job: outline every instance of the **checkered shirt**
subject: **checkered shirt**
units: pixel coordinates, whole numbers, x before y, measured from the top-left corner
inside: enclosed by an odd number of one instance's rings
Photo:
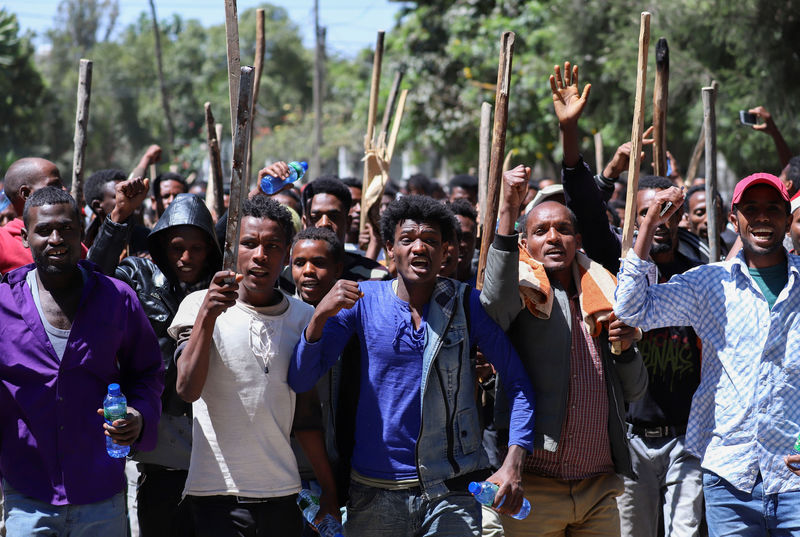
[[[572,333],[570,359],[570,373],[566,417],[564,421],[557,451],[536,450],[526,458],[523,470],[541,475],[567,480],[577,480],[615,471],[611,455],[608,427],[609,402],[601,353],[597,340],[589,334],[582,319],[580,307],[575,296],[570,302]]]
[[[800,478],[790,473],[782,459],[791,449],[800,430],[800,267],[800,257],[788,255],[788,282],[771,310],[758,286],[750,276],[742,253],[732,260],[698,267],[673,277],[666,283],[649,286],[646,274],[653,264],[640,259],[631,248],[622,263],[616,295],[618,317],[628,324],[647,330],[668,326],[692,326],[702,341],[702,363],[701,382],[693,398],[686,437],[687,449],[701,459],[702,467],[718,474],[738,489],[747,492],[752,490],[760,471],[766,494],[800,490]]]

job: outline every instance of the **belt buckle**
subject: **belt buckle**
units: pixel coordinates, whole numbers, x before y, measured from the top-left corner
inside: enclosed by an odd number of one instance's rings
[[[644,436],[647,438],[662,438],[668,434],[668,426],[662,427],[644,428]]]

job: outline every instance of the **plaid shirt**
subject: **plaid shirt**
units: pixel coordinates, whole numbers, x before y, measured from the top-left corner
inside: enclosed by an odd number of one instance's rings
[[[665,284],[648,285],[646,274],[653,264],[640,259],[631,248],[621,268],[616,296],[618,317],[626,323],[646,330],[666,326],[692,326],[702,341],[702,361],[701,382],[693,398],[686,437],[687,450],[701,459],[702,467],[718,474],[740,490],[750,492],[754,487],[758,474],[762,476],[765,493],[769,494],[800,490],[800,477],[793,475],[785,466],[783,458],[791,449],[800,430],[800,282],[800,257],[788,255],[788,281],[771,310],[758,286],[751,277],[742,253],[732,260],[698,267],[673,277]]]
[[[582,479],[606,473],[614,473],[608,430],[608,396],[601,353],[597,340],[588,333],[583,322],[577,296],[570,299],[572,338],[570,357],[570,372],[567,411],[557,451],[536,450],[526,458],[522,471],[567,480]]]

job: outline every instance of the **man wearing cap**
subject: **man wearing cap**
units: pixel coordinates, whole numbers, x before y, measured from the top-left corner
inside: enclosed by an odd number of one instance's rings
[[[740,181],[734,190],[730,220],[743,242],[743,249],[731,260],[697,267],[658,285],[648,285],[647,274],[654,266],[647,258],[656,228],[664,223],[684,203],[683,193],[676,188],[658,191],[639,228],[639,238],[622,263],[616,295],[616,315],[626,323],[648,330],[664,326],[691,325],[702,341],[703,361],[700,384],[693,398],[686,437],[687,450],[701,460],[708,527],[711,537],[726,535],[797,535],[800,530],[800,476],[793,475],[791,463],[800,463],[800,456],[787,457],[800,431],[800,339],[800,316],[800,258],[787,254],[781,243],[790,225],[790,204],[787,190],[776,176],[759,172]]]

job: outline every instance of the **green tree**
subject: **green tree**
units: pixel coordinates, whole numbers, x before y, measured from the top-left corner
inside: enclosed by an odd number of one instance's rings
[[[739,175],[758,169],[776,171],[777,160],[769,138],[737,125],[737,109],[763,104],[771,110],[789,143],[797,148],[800,130],[795,120],[799,106],[793,90],[800,81],[800,53],[797,41],[799,1],[795,0],[747,0],[740,2],[685,0],[643,4],[629,0],[589,0],[582,2],[551,2],[544,0],[435,0],[420,2],[406,14],[388,40],[388,64],[404,62],[408,65],[407,81],[412,90],[410,112],[404,129],[405,139],[436,148],[461,170],[475,165],[478,118],[481,101],[493,102],[500,34],[507,29],[516,33],[510,102],[507,147],[519,150],[518,160],[552,167],[559,162],[558,133],[547,80],[554,64],[569,60],[580,65],[582,82],[593,82],[593,89],[582,126],[585,130],[585,151],[590,152],[590,132],[597,129],[603,133],[609,158],[613,147],[629,139],[633,110],[639,14],[644,8],[652,12],[648,104],[652,98],[655,41],[661,36],[669,38],[671,65],[668,140],[671,151],[686,165],[702,121],[701,88],[715,78],[721,85],[718,107],[718,148]]]
[[[28,37],[19,35],[19,26],[15,15],[2,8],[0,12],[0,93],[3,105],[0,109],[0,145],[7,154],[3,161],[15,160],[15,154],[19,155],[38,152],[42,147],[40,138],[43,131],[42,123],[44,112],[43,108],[49,96],[41,76],[34,64],[34,51]]]

